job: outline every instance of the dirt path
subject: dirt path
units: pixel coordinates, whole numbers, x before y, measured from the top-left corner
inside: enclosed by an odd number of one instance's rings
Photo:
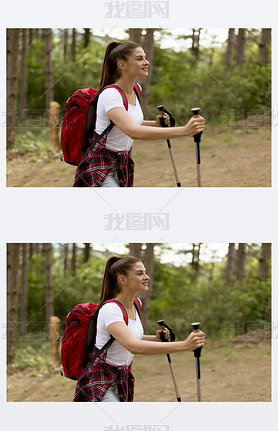
[[[207,128],[201,143],[201,174],[203,187],[271,187],[271,150],[270,129],[265,127],[258,129]],[[58,154],[50,156],[42,156],[32,153],[20,155],[7,152],[7,187],[71,187],[74,178],[75,168],[60,161]],[[135,187],[177,187],[166,141],[139,141],[134,143],[133,156],[135,163]],[[172,146],[181,183],[183,187],[197,187],[195,152],[194,142],[192,138],[171,140]]]
[[[201,362],[202,402],[271,402],[271,358],[269,341],[262,340],[257,343],[226,344],[207,342],[205,348],[202,353]],[[8,392],[7,401],[69,402],[71,401],[74,393],[75,382],[60,376],[59,370],[45,371],[35,369],[15,370],[9,367],[7,380]],[[135,402],[175,402],[176,399],[166,355],[150,356],[151,357],[140,356],[134,357],[133,370],[136,379],[135,386]],[[191,352],[171,356],[181,398],[183,402],[191,402],[197,400],[194,357]]]

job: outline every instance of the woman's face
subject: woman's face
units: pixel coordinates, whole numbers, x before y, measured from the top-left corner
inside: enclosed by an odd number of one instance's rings
[[[150,277],[147,275],[146,270],[142,262],[136,262],[129,271],[127,275],[128,276],[123,276],[122,279],[123,283],[128,287],[128,290],[132,290],[136,292],[143,291],[147,291],[148,289],[148,284]]]
[[[147,59],[146,60],[146,55],[144,51],[141,47],[138,47],[133,50],[129,56],[127,61],[123,61],[122,64],[122,71],[126,72],[131,76],[135,78],[136,78],[140,76],[148,76],[148,71],[149,63]]]

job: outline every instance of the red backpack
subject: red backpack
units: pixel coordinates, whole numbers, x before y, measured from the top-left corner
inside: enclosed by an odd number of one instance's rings
[[[96,111],[97,101],[100,94],[105,88],[116,88],[120,93],[123,99],[123,103],[126,110],[128,109],[128,103],[126,95],[118,86],[112,84],[105,87],[99,92],[95,89],[91,88],[80,89],[75,91],[67,100],[65,104],[65,114],[63,118],[61,132],[61,145],[63,154],[59,158],[72,165],[78,165],[81,161],[86,151],[89,147],[89,138],[92,137],[95,128],[96,116]],[[108,134],[114,125],[112,120],[105,130],[101,134],[96,142],[100,141],[104,136]],[[134,89],[138,99],[140,102],[140,89],[139,85],[135,83]]]
[[[128,325],[128,315],[123,305],[117,300],[112,299],[104,302],[99,308],[97,304],[91,303],[85,303],[76,305],[67,315],[65,321],[66,327],[62,337],[61,358],[63,368],[60,373],[73,380],[78,380],[81,376],[89,359],[89,353],[93,351],[96,337],[96,333],[97,319],[100,308],[106,303],[111,302],[115,303],[121,308],[126,325]],[[109,340],[105,344],[92,359],[96,358],[110,347],[115,338],[111,336]],[[134,303],[134,304],[140,317],[141,307],[141,303],[136,297]]]

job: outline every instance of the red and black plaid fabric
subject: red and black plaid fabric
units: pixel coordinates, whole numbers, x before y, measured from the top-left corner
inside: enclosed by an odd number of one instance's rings
[[[97,144],[96,141],[99,135],[95,133],[93,137],[89,140],[90,146],[77,168],[73,187],[99,187],[101,186],[115,164],[116,164],[116,168],[118,180],[120,187],[133,187],[134,169],[134,163],[131,157],[131,151],[123,151],[115,152],[105,148],[106,138],[101,139]]]
[[[100,402],[115,379],[119,398],[121,402],[133,402],[134,386],[134,377],[131,371],[132,363],[128,366],[113,366],[105,362],[105,354],[103,354],[94,360],[88,363],[82,375],[78,381],[76,387],[73,401],[78,402]],[[95,354],[97,350],[95,348],[90,357]]]

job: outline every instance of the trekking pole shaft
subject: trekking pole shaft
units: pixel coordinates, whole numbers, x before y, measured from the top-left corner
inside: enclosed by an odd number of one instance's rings
[[[200,363],[200,359],[202,347],[200,347],[196,349],[195,348],[194,353],[196,369],[196,373],[197,391],[197,396],[198,402],[201,402],[201,380]],[[199,329],[200,323],[198,322],[190,324],[192,325],[193,331],[196,331],[196,333]]]
[[[178,402],[181,402],[181,398],[179,393],[175,376],[172,363],[170,354],[167,353],[167,357],[172,378],[175,390],[176,396]]]
[[[201,162],[200,155],[200,144],[202,132],[195,134],[194,137],[194,141],[196,145],[196,159],[197,177],[197,181],[198,187],[201,187],[201,175],[200,166]],[[199,114],[200,108],[192,108],[191,110],[194,116],[200,115]]]

